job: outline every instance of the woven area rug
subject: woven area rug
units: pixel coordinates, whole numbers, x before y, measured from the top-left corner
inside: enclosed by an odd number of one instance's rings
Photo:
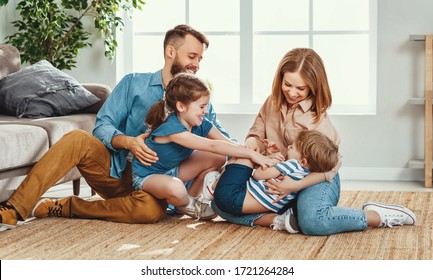
[[[360,208],[365,201],[374,200],[386,203],[394,203],[406,205],[416,213],[417,219],[416,225],[390,228],[368,229],[364,231],[338,234],[330,236],[305,236],[301,234],[289,234],[284,231],[274,231],[268,228],[253,228],[230,224],[219,218],[209,221],[199,221],[183,216],[168,216],[156,224],[125,224],[93,220],[51,218],[35,220],[11,230],[0,232],[0,259],[37,259],[62,260],[66,259],[89,260],[155,259],[170,260],[261,260],[283,260],[287,259],[298,260],[433,260],[433,218],[433,192],[388,192],[346,191],[342,193],[339,205]]]

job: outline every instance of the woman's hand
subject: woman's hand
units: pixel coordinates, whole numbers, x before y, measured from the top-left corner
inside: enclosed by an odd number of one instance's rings
[[[260,152],[260,147],[258,143],[256,138],[252,137],[251,137],[247,139],[246,139],[245,143],[241,146],[243,146],[252,150],[257,151],[255,152]]]
[[[267,155],[273,154],[279,152],[280,150],[279,146],[275,143],[266,139],[260,138],[260,140],[263,144],[265,148],[265,151]]]
[[[279,195],[277,199],[273,202],[275,203],[293,192],[297,192],[302,188],[297,185],[297,181],[296,181],[288,176],[281,176],[276,179],[282,180],[279,182],[272,179],[271,179],[264,182],[264,185],[270,189],[266,190],[266,192],[270,194],[272,194]]]
[[[342,164],[342,157],[340,154],[339,160],[336,166],[331,170],[323,173],[325,177],[325,180],[329,182],[332,182],[334,177],[335,177],[338,172],[338,171]]]
[[[157,155],[153,150],[149,149],[147,145],[143,142],[150,134],[151,133],[146,133],[140,135],[136,137],[130,137],[127,144],[128,148],[131,152],[143,165],[148,166],[149,166],[158,161],[158,159]]]

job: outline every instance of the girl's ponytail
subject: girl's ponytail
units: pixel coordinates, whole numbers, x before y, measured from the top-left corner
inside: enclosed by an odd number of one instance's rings
[[[167,117],[168,113],[166,109],[165,102],[165,98],[160,101],[156,103],[150,108],[145,120],[146,124],[148,125],[151,130],[155,130],[157,128],[164,122]]]

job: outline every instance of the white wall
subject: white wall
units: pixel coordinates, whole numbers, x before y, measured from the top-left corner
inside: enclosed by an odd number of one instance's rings
[[[7,6],[0,7],[0,43],[3,43],[4,39],[7,35],[11,35],[11,32],[9,32],[10,28],[11,28],[9,23],[14,20],[15,20],[15,16],[16,12],[15,11],[15,7],[16,5],[14,1],[10,0]]]
[[[378,27],[377,114],[372,116],[350,116],[332,115],[331,119],[339,131],[342,137],[341,149],[343,156],[343,166],[341,173],[343,179],[423,180],[423,170],[408,169],[408,160],[415,158],[423,158],[423,107],[419,105],[408,105],[407,100],[411,97],[423,97],[424,73],[424,47],[423,42],[415,42],[409,41],[409,34],[433,34],[433,0],[378,0]],[[82,82],[99,82],[114,87],[116,70],[115,65],[103,57],[102,43],[96,42],[94,48],[81,51],[77,67],[69,73]],[[223,125],[233,136],[242,141],[255,116],[251,115],[234,115],[230,114],[218,116]],[[7,30],[11,27],[6,27],[10,21],[0,8],[0,41],[6,34]]]

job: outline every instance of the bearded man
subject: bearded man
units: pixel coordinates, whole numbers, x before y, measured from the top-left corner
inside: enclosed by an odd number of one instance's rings
[[[205,35],[187,25],[179,25],[167,32],[164,41],[164,67],[155,73],[136,73],[126,75],[116,86],[98,113],[93,135],[81,130],[75,130],[65,135],[41,158],[11,197],[0,205],[0,224],[12,228],[16,225],[18,220],[24,220],[31,214],[38,218],[53,216],[61,217],[98,219],[126,223],[155,223],[165,215],[167,207],[166,201],[157,199],[146,192],[134,190],[132,184],[130,159],[134,154],[144,165],[151,165],[158,160],[157,154],[148,148],[144,143],[147,127],[144,121],[148,111],[152,105],[164,98],[165,87],[175,74],[181,72],[197,73],[204,51],[210,44]],[[91,189],[101,196],[103,200],[87,201],[74,195],[59,199],[38,199],[60,179],[70,171],[73,167],[77,167]],[[207,166],[209,171],[219,169],[225,162],[225,157],[209,153],[196,151],[192,156],[195,163]],[[225,135],[229,137],[216,118],[216,114],[210,103],[207,118]],[[211,208],[205,206],[200,208],[203,216],[215,214]],[[202,173],[195,180],[203,180],[206,174]]]

